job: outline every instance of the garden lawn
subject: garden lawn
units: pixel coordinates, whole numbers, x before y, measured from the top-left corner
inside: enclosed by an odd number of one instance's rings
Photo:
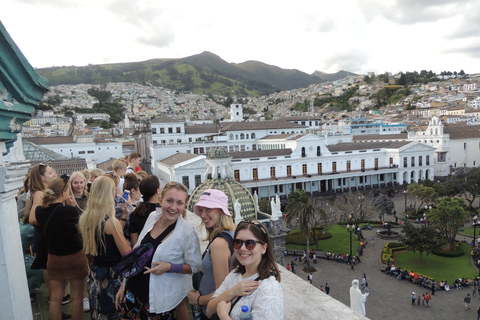
[[[327,252],[328,251],[336,253],[342,253],[346,254],[350,252],[350,236],[345,226],[335,225],[327,231],[333,236],[331,238],[323,240],[319,240],[318,245],[319,251]],[[357,252],[356,249],[360,246],[360,242],[356,240],[356,238],[352,233],[352,254],[356,256]],[[288,249],[307,250],[306,246],[297,245],[291,244],[287,244],[286,247]],[[317,250],[314,243],[310,243],[310,250]],[[301,232],[298,230],[294,230],[291,232]]]
[[[438,283],[443,280],[447,280],[450,285],[453,285],[455,279],[460,278],[473,279],[478,275],[470,261],[470,257],[471,245],[463,243],[461,244],[465,254],[460,257],[443,257],[432,254],[427,255],[423,254],[422,259],[422,263],[419,263],[419,253],[413,253],[412,251],[396,253],[395,258],[395,263],[397,267],[425,275],[435,279]]]

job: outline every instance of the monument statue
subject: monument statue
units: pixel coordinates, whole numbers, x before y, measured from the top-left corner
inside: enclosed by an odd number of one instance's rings
[[[365,302],[369,293],[368,292],[364,293],[362,293],[359,287],[359,280],[357,279],[352,280],[352,285],[350,289],[350,299],[351,309],[352,309],[360,314],[364,316],[366,315],[365,304]]]
[[[234,204],[235,218],[235,222],[238,226],[238,223],[242,221],[241,210],[241,205],[237,198]]]

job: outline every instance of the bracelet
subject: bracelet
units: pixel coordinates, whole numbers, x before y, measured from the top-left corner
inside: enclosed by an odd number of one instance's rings
[[[201,306],[200,303],[199,298],[200,300],[201,295],[199,295],[197,299],[197,306]]]
[[[175,264],[171,263],[171,266],[169,271],[167,272],[172,273],[180,273],[183,269],[183,264]]]
[[[125,218],[121,218],[120,220],[125,222],[129,221]]]

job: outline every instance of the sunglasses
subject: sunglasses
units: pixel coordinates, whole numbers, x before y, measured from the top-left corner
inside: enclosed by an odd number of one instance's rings
[[[260,241],[252,240],[244,240],[236,239],[233,241],[233,245],[235,249],[241,249],[244,243],[247,250],[253,250],[256,246],[257,243],[264,244]]]

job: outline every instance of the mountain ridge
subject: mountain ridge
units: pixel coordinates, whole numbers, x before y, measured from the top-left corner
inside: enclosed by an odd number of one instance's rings
[[[102,84],[110,82],[133,82],[161,86],[179,91],[190,91],[196,94],[205,94],[209,95],[218,94],[225,96],[253,96],[266,95],[278,91],[297,89],[321,82],[338,80],[346,76],[356,74],[342,70],[332,75],[317,71],[310,75],[296,69],[285,69],[257,61],[251,60],[240,63],[231,63],[227,62],[214,53],[205,51],[201,53],[183,58],[160,58],[137,62],[91,65],[80,67],[75,66],[42,68],[36,69],[39,74],[49,79],[50,85],[71,84]]]

